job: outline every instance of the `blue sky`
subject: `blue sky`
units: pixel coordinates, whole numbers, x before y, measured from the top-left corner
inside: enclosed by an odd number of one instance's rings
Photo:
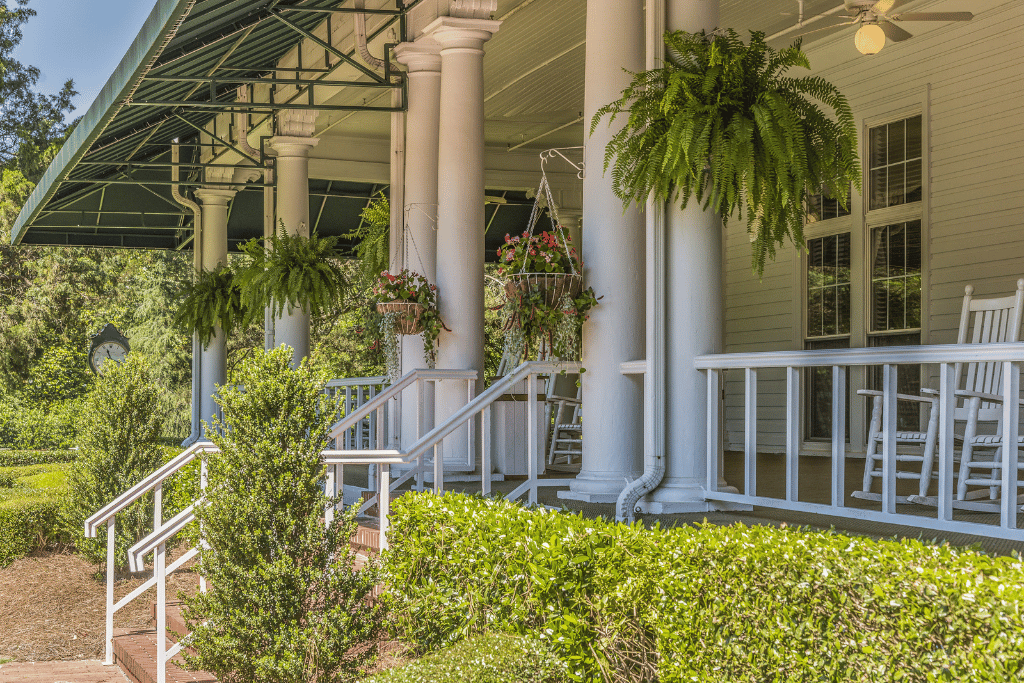
[[[73,78],[80,94],[74,101],[77,108],[72,116],[83,115],[128,49],[154,5],[156,0],[32,0],[29,6],[38,12],[24,27],[24,37],[14,55],[20,62],[38,67],[42,71],[38,86],[40,91],[50,93],[58,90],[66,79]]]

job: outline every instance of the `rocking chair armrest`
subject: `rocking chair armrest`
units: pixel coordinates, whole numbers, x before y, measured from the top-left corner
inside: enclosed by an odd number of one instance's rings
[[[927,395],[936,397],[940,396],[940,390],[925,387],[920,390],[922,394],[926,394]]]
[[[547,403],[561,403],[571,405],[581,405],[583,400],[573,397],[568,397],[552,395],[547,395]]]
[[[958,397],[971,398],[978,398],[985,401],[1002,403],[1004,399],[1003,395],[967,390],[958,390],[953,393]],[[1018,399],[1019,405],[1024,405],[1024,399]]]
[[[937,400],[937,396],[922,396],[897,393],[897,400],[907,400],[922,403],[932,404]],[[858,395],[865,396],[880,397],[884,395],[884,392],[877,390],[869,390],[863,389],[857,391]]]

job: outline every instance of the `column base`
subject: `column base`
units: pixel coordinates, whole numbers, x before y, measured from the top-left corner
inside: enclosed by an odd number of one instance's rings
[[[751,511],[753,506],[748,505],[705,500],[703,487],[691,481],[683,480],[665,480],[651,493],[645,496],[636,505],[642,513],[652,515],[664,515],[719,511]],[[722,492],[738,493],[738,490],[722,481],[719,487]]]
[[[629,476],[629,473],[615,472],[610,472],[605,476],[597,476],[592,473],[581,473],[572,483],[569,490],[561,490],[557,492],[558,499],[571,500],[592,503],[615,503],[624,487],[638,475]]]

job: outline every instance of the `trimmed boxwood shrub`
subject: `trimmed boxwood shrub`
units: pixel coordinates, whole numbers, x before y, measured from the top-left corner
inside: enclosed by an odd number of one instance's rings
[[[5,566],[14,560],[54,540],[64,541],[60,521],[61,499],[64,494],[65,474],[61,468],[50,465],[39,465],[0,469],[0,566]]]
[[[477,632],[496,630],[539,635],[567,665],[575,680],[744,681],[1014,681],[1024,677],[1024,568],[1019,557],[990,557],[976,551],[909,540],[880,541],[835,533],[736,525],[645,529],[539,509],[528,510],[510,502],[449,494],[407,494],[393,502],[391,544],[382,561],[396,635],[425,649],[435,649]]]
[[[59,463],[72,462],[77,457],[77,450],[0,450],[0,467],[9,467]]]
[[[548,647],[537,638],[502,634],[488,634],[471,638],[442,651],[430,654],[411,663],[390,669],[364,679],[363,683],[559,683],[567,681],[565,665],[554,656]]]

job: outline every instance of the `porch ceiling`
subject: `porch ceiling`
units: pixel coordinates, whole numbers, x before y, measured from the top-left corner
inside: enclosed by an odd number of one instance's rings
[[[273,71],[285,65],[294,66],[303,31],[324,34],[324,13],[301,10],[350,9],[352,4],[342,0],[158,0],[139,35],[29,199],[12,232],[13,243],[188,249],[192,216],[171,199],[169,144],[174,138],[191,145],[202,140],[197,134],[217,115],[236,107],[235,89],[241,79],[259,79],[266,88],[270,77],[295,78],[295,72]],[[583,145],[584,137],[583,107],[586,0],[499,0],[495,17],[503,21],[500,31],[488,44],[485,65],[485,138],[492,151],[522,146],[535,149]],[[348,69],[360,83],[331,95],[318,118],[316,134],[322,138],[375,140],[375,144],[388,145],[390,91],[353,66]],[[312,181],[311,211],[321,233],[342,235],[357,226],[359,210],[373,192],[384,188],[369,182]],[[796,23],[797,0],[721,0],[722,26],[759,28],[771,33]],[[258,184],[240,192],[231,215],[228,234],[233,246],[262,229],[262,209]],[[501,235],[520,224],[517,207],[526,197],[509,196],[507,208],[486,210],[491,232]],[[379,55],[397,17],[377,14],[368,22],[371,32],[380,36],[370,45]],[[809,16],[836,6],[840,0],[804,0],[804,15]],[[199,166],[181,169],[184,185],[202,180]],[[253,129],[267,122],[268,111],[253,111]],[[199,162],[195,148],[183,148],[182,162]],[[390,2],[370,0],[369,7],[393,8]],[[422,3],[415,12],[432,13],[434,3]],[[307,68],[301,75],[307,79],[326,77]],[[301,106],[295,95],[276,98],[296,106]],[[225,126],[215,131],[223,140],[232,138]],[[348,31],[351,23],[347,21],[334,23]]]

